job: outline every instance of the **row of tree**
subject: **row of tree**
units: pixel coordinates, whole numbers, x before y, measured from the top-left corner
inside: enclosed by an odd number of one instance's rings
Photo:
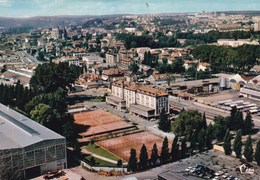
[[[163,34],[162,34],[157,38],[151,35],[147,35],[137,36],[133,34],[132,34],[121,33],[116,35],[116,39],[124,42],[125,46],[127,49],[141,47],[159,48],[168,47],[173,47],[180,46],[175,36],[167,36]]]
[[[251,134],[254,128],[254,124],[250,113],[248,112],[244,120],[242,112],[237,110],[236,107],[233,107],[229,116],[225,118],[221,116],[214,117],[214,125],[211,124],[207,125],[205,113],[203,115],[197,111],[191,110],[186,111],[182,110],[179,115],[171,125],[172,130],[176,135],[181,136],[186,136],[187,141],[191,142],[191,149],[197,149],[201,152],[206,146],[209,150],[212,146],[212,141],[215,140],[220,141],[224,140],[226,129],[229,129],[235,131],[241,129],[241,133],[244,135]]]
[[[240,71],[247,71],[251,69],[257,63],[256,59],[260,57],[260,48],[259,46],[251,45],[246,45],[233,48],[234,47],[224,46],[202,45],[201,46],[197,46],[192,52],[194,58],[199,59],[203,62],[206,62],[211,64],[212,70],[216,72],[223,71],[229,72]]]
[[[251,134],[254,128],[254,125],[250,112],[247,113],[245,119],[242,112],[237,110],[236,107],[233,107],[231,111],[230,116],[224,118],[223,116],[214,117],[214,121],[213,130],[215,137],[218,141],[222,141],[223,140],[227,129],[234,131],[241,130],[242,134],[244,135]]]
[[[0,84],[0,103],[5,104],[3,105],[8,105],[12,107],[16,107],[21,110],[23,111],[25,110],[25,106],[24,105],[28,103],[32,98],[34,96],[34,92],[30,89],[21,85],[19,81],[18,81],[16,85],[8,85]]]
[[[53,64],[55,63],[47,63],[38,66],[35,71],[35,73],[31,79],[30,84],[30,88],[24,87],[18,82],[15,86],[0,84],[0,102],[4,104],[18,109],[37,122],[54,131],[66,137],[68,145],[75,148],[79,148],[76,139],[77,139],[77,130],[72,116],[66,113],[67,111],[67,101],[66,97],[69,89],[74,82],[78,77],[82,70],[74,65],[69,66],[68,63]]]
[[[158,165],[167,163],[167,162],[171,161],[173,162],[186,157],[188,151],[187,144],[185,139],[182,139],[180,143],[179,142],[179,138],[180,137],[176,136],[173,141],[172,144],[171,151],[170,151],[168,139],[169,138],[165,137],[162,146],[160,154],[159,154],[156,143],[154,144],[152,149],[150,159],[146,147],[144,143],[140,150],[139,161],[137,157],[136,149],[131,149],[128,164],[128,170],[131,171],[135,171],[139,169],[145,169],[149,167],[154,167]]]
[[[232,148],[232,144],[231,142],[232,138],[229,130],[227,130],[224,139],[223,147],[226,155],[231,155],[233,150],[235,152],[237,158],[241,158],[242,154],[242,149],[243,145],[242,138],[242,132],[241,130],[237,131],[233,144],[233,149]],[[250,162],[252,162],[254,158],[258,165],[260,165],[260,140],[258,140],[255,152],[255,154],[253,148],[252,139],[250,135],[249,135],[245,143],[244,148],[243,154],[247,161]]]
[[[197,41],[201,43],[200,44],[212,43],[217,42],[218,39],[248,39],[256,37],[260,34],[259,33],[251,31],[235,31],[225,32],[215,31],[211,31],[207,33],[201,33],[195,34],[191,31],[192,32],[183,33],[179,32],[178,31],[176,36],[180,39],[184,39]],[[187,44],[185,45],[189,45],[191,44]]]

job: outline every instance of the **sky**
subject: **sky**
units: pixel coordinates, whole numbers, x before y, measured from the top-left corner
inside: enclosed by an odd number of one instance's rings
[[[64,15],[97,15],[120,14],[141,14],[166,13],[191,12],[214,11],[225,11],[248,10],[260,10],[260,0],[0,0],[0,16],[11,17],[24,17],[41,16]]]

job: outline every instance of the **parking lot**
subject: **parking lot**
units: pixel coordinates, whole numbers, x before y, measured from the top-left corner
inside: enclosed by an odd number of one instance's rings
[[[243,163],[238,159],[234,157],[224,155],[223,153],[213,150],[196,155],[195,155],[177,162],[172,163],[146,171],[147,172],[138,173],[131,176],[136,176],[138,180],[152,179],[156,179],[157,175],[169,172],[174,175],[173,180],[176,175],[180,179],[193,180],[210,178],[208,179],[219,179],[223,180],[228,179],[233,179],[237,178],[243,180],[259,180],[260,172],[260,168],[256,165],[253,166],[255,174],[249,174],[245,173],[241,174],[239,170],[239,166]],[[214,177],[207,176],[213,173],[209,173],[214,170]],[[188,171],[189,169],[193,171],[193,173]],[[203,175],[203,177],[199,177]]]

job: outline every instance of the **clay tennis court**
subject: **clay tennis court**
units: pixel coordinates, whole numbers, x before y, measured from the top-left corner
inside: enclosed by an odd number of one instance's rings
[[[111,113],[107,112],[103,110],[98,109],[98,110],[91,111],[78,113],[74,114],[75,123],[79,125],[83,125],[89,128],[85,132],[78,134],[83,137],[84,137],[93,135],[107,132],[119,129],[131,127],[134,125],[129,124],[126,122],[122,120],[123,119]]]
[[[125,160],[128,161],[130,154],[130,149],[132,148],[136,149],[138,159],[139,157],[140,150],[143,144],[145,144],[148,152],[148,156],[150,157],[152,148],[155,142],[157,145],[158,153],[160,153],[163,140],[164,139],[160,137],[150,133],[146,131],[142,132],[133,134],[105,140],[97,142],[98,145],[101,146],[111,152]]]

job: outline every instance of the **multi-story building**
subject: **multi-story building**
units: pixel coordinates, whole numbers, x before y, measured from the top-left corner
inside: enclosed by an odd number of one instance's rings
[[[51,38],[56,39],[60,39],[61,37],[61,33],[59,28],[53,28],[51,32]]]
[[[99,64],[103,63],[103,58],[99,56],[91,54],[87,56],[84,56],[82,59],[84,63],[85,61],[85,63],[88,69],[91,65],[97,64]]]
[[[257,16],[253,18],[254,24],[254,30],[255,32],[260,31],[260,16]]]
[[[58,61],[59,62],[66,62],[70,64],[68,65],[72,65],[73,64],[77,66],[80,66],[81,61],[80,60],[78,57],[72,56],[65,56],[61,57]]]
[[[33,177],[38,176],[46,172],[51,171],[67,168],[66,149],[66,141],[64,137],[50,130],[30,119],[6,106],[0,104],[0,135],[1,139],[0,148],[0,179],[29,179]]]
[[[119,62],[119,55],[117,54],[106,53],[106,63],[108,63],[110,65],[114,65]]]
[[[120,60],[120,67],[123,68],[127,68],[134,62],[133,59],[129,58],[120,58],[119,62]]]
[[[150,118],[158,116],[162,112],[163,108],[167,114],[169,112],[168,93],[164,92],[164,91],[153,88],[146,86],[139,85],[134,83],[123,81],[117,81],[112,84],[111,91],[111,96],[107,96],[106,102],[115,106],[119,109],[129,109],[131,113],[134,113],[146,118]]]

